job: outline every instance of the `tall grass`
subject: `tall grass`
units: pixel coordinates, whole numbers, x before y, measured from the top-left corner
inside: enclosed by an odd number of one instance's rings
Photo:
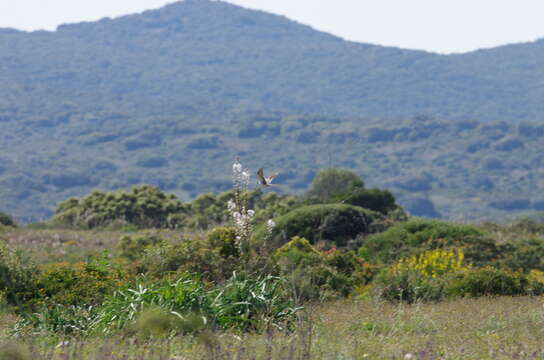
[[[544,309],[541,298],[531,297],[507,297],[493,298],[486,297],[477,299],[462,299],[434,304],[396,305],[384,302],[346,300],[310,307],[302,312],[290,332],[280,331],[273,327],[261,332],[241,333],[237,331],[203,331],[195,334],[165,338],[142,338],[128,335],[102,338],[58,340],[52,343],[41,337],[29,337],[15,347],[31,353],[31,358],[56,360],[125,359],[230,359],[296,360],[301,359],[446,359],[542,359],[544,355],[542,340],[544,336]]]

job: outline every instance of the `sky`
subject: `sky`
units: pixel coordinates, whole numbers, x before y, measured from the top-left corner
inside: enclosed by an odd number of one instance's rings
[[[443,53],[458,53],[512,43],[532,41],[544,37],[543,0],[312,0],[228,0],[229,3],[282,15],[319,30],[328,32],[348,40],[376,44]],[[168,0],[0,0],[0,27],[9,27],[28,31],[40,29],[53,30],[60,24],[96,20],[105,17],[114,17],[160,7],[174,1]]]

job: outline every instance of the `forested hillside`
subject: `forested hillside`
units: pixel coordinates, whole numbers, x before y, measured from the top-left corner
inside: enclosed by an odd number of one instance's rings
[[[348,42],[278,16],[241,8],[222,2],[202,0],[189,0],[172,4],[161,9],[114,19],[60,26],[56,32],[22,32],[6,29],[0,32],[0,74],[3,86],[0,90],[4,118],[15,118],[30,121],[46,117],[54,124],[79,113],[105,118],[119,112],[137,116],[160,113],[205,113],[208,107],[260,106],[298,111],[339,115],[406,116],[421,114],[457,119],[500,120],[541,120],[544,110],[541,100],[544,96],[543,77],[544,41],[508,46],[460,55],[444,56],[423,52]]]
[[[281,171],[279,191],[302,192],[320,167],[346,167],[359,172],[370,186],[389,187],[404,205],[416,215],[473,218],[504,215],[509,212],[541,210],[544,206],[538,195],[544,185],[540,180],[543,165],[538,155],[542,145],[542,121],[544,113],[544,41],[449,56],[348,42],[281,17],[214,1],[189,0],[144,13],[96,22],[64,25],[54,32],[23,32],[7,29],[0,31],[0,207],[22,220],[34,220],[50,215],[56,203],[72,195],[82,195],[95,188],[116,189],[142,183],[154,184],[185,199],[202,192],[224,190],[231,182],[224,172],[237,154],[255,169],[262,166]]]

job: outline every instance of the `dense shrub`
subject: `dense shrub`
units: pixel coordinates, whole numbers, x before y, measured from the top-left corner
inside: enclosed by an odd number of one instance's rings
[[[394,265],[383,271],[377,277],[376,284],[383,298],[392,301],[403,301],[411,303],[418,301],[436,301],[441,300],[446,297],[449,281],[452,275],[463,274],[471,269],[463,264],[464,256],[463,252],[459,251],[440,249],[436,249],[402,259]]]
[[[304,238],[295,236],[286,244],[276,250],[273,255],[273,260],[288,270],[295,267],[302,266],[312,266],[323,262],[323,255],[318,251]]]
[[[537,270],[544,271],[544,239],[538,238],[528,238],[509,242],[500,246],[501,251],[500,256],[495,263],[496,266],[505,267],[514,270],[519,270],[524,272],[528,272],[531,270]]]
[[[7,226],[16,227],[17,226],[15,221],[12,216],[3,212],[0,212],[0,226],[5,225],[3,226]]]
[[[233,271],[239,267],[238,247],[236,247],[232,238],[232,229],[228,228],[219,228],[221,229],[211,231],[206,239],[195,238],[185,239],[182,242],[174,244],[170,243],[161,243],[156,246],[146,248],[140,262],[136,264],[136,271],[147,274],[154,278],[159,278],[164,276],[169,273],[188,272],[200,274],[205,280],[220,281],[229,278]]]
[[[237,328],[241,330],[264,330],[270,326],[281,327],[287,326],[294,321],[294,316],[299,309],[293,304],[285,279],[268,275],[260,275],[240,276],[235,273],[226,283],[208,294],[211,300],[210,307],[214,322],[224,328]]]
[[[282,275],[286,278],[297,301],[304,301],[314,299],[322,299],[333,298],[350,294],[355,286],[367,284],[373,276],[371,269],[351,252],[345,252],[334,249],[323,253],[316,250],[305,238],[295,237],[290,241],[276,250],[272,258],[279,268]]]
[[[528,279],[520,273],[518,273],[503,269],[498,269],[491,267],[485,267],[483,268],[475,268],[458,276],[452,283],[448,290],[449,294],[456,296],[470,296],[475,297],[487,295],[528,295],[530,288],[530,284]]]
[[[420,301],[437,301],[449,297],[462,297],[466,296],[475,297],[490,295],[502,296],[525,295],[539,295],[544,293],[544,272],[533,270],[527,275],[507,269],[499,269],[491,266],[487,266],[479,268],[463,265],[462,252],[447,251],[438,249],[418,255],[403,259],[396,264],[382,271],[377,277],[374,290],[386,300],[395,301],[415,302]]]
[[[360,177],[352,171],[344,169],[336,169],[332,168],[330,169],[321,170],[314,178],[307,194],[308,197],[317,199],[320,202],[327,202],[331,199],[342,194],[347,193],[355,189],[364,189],[364,183]]]
[[[82,199],[72,198],[58,204],[53,223],[67,226],[87,228],[103,227],[118,222],[124,222],[141,227],[170,227],[169,220],[171,216],[186,211],[186,207],[172,195],[166,195],[155,187],[146,185],[133,188],[129,191],[117,191],[108,193],[96,191]]]
[[[394,272],[387,270],[382,272],[377,275],[374,291],[378,291],[379,295],[383,298],[389,301],[401,301],[411,303],[422,301],[440,301],[446,297],[447,289],[447,284],[445,278],[435,278],[424,276],[419,271],[407,269],[403,269],[402,271]]]
[[[353,288],[368,284],[372,281],[377,271],[377,267],[370,264],[357,255],[354,251],[339,250],[334,248],[325,252],[325,260],[327,264],[333,268],[339,273],[348,276],[350,279],[350,293]]]
[[[20,250],[11,249],[5,244],[0,241],[0,290],[8,304],[15,305],[23,305],[28,300],[36,296],[36,290],[35,281],[38,270],[33,261]]]
[[[538,213],[533,215],[533,217],[523,217],[519,218],[507,227],[506,231],[507,230],[517,234],[544,234],[544,219],[542,213]],[[495,227],[499,227],[497,224]]]
[[[181,332],[189,330],[195,331],[195,327],[187,328],[187,322],[193,316],[203,319],[196,328],[201,329],[204,325],[225,328],[237,328],[241,330],[262,329],[269,325],[281,326],[294,320],[293,316],[297,310],[286,295],[283,279],[270,276],[234,276],[221,286],[207,291],[205,284],[196,277],[187,273],[179,275],[175,282],[163,281],[134,289],[126,287],[109,296],[97,312],[92,325],[92,331],[107,334],[126,329],[128,325],[134,325],[145,320],[147,326],[156,326],[158,321],[163,324],[166,331]],[[154,313],[151,319],[142,319],[142,314],[150,310]]]
[[[529,294],[533,295],[544,294],[544,272],[539,270],[531,270],[527,275],[526,277],[529,283],[529,287],[528,290]]]
[[[284,244],[290,239],[295,236],[304,237],[314,244],[320,241],[329,241],[340,247],[346,245],[349,240],[355,238],[358,234],[369,233],[371,224],[374,220],[380,218],[380,215],[372,211],[351,205],[339,204],[324,204],[322,205],[312,205],[301,207],[275,219],[276,225],[270,237],[275,244]],[[256,232],[256,239],[264,239],[266,235],[266,229],[262,228]]]
[[[182,203],[177,200],[174,195],[166,195],[155,187],[146,185],[136,187],[128,191],[122,190],[111,192],[96,191],[81,199],[73,198],[68,199],[58,204],[55,215],[50,224],[54,226],[63,226],[81,228],[119,228],[123,229],[132,227],[143,228],[163,228],[199,230],[206,230],[224,224],[230,220],[227,205],[228,201],[234,198],[234,191],[226,191],[219,194],[207,193],[197,196],[192,202]],[[262,222],[274,217],[282,215],[292,210],[300,202],[293,196],[280,195],[276,193],[264,193],[260,188],[248,192],[248,207],[256,211],[255,222]]]
[[[206,239],[208,247],[212,249],[217,249],[221,257],[226,259],[231,258],[234,260],[238,258],[240,254],[239,248],[236,242],[236,232],[235,228],[231,227],[217,227],[208,232]]]
[[[343,203],[361,207],[376,211],[385,214],[400,207],[396,203],[394,197],[390,191],[377,189],[357,189],[349,193],[338,195],[336,198]]]
[[[160,244],[163,240],[156,235],[139,234],[134,236],[125,235],[120,238],[118,246],[120,250],[120,255],[132,261],[139,259],[142,257],[146,248]]]
[[[52,264],[47,266],[42,272],[37,280],[36,284],[39,297],[30,302],[36,307],[54,305],[75,306],[87,306],[100,304],[105,296],[113,292],[119,284],[126,280],[126,277],[120,269],[112,264],[104,258],[94,258],[89,263],[66,264]]]
[[[416,219],[397,224],[383,232],[372,235],[364,239],[363,246],[360,250],[360,255],[373,262],[392,263],[403,257],[437,248],[450,247],[463,247],[467,259],[474,264],[487,261],[496,257],[499,251],[494,241],[485,237],[485,233],[475,226],[457,224],[431,220]]]

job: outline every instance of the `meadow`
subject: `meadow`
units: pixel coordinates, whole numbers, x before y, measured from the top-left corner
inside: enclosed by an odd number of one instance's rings
[[[45,222],[19,226],[6,214],[0,215],[0,359],[433,359],[543,359],[544,291],[544,225],[533,219],[520,219],[508,224],[465,224],[411,217],[387,190],[366,188],[362,179],[347,170],[331,169],[320,171],[304,196],[279,195],[270,189],[251,186],[250,173],[237,162],[233,164],[233,189],[220,194],[203,194],[186,204],[152,186],[143,186],[107,193],[96,191],[81,199],[71,198],[59,204],[54,217]]]

